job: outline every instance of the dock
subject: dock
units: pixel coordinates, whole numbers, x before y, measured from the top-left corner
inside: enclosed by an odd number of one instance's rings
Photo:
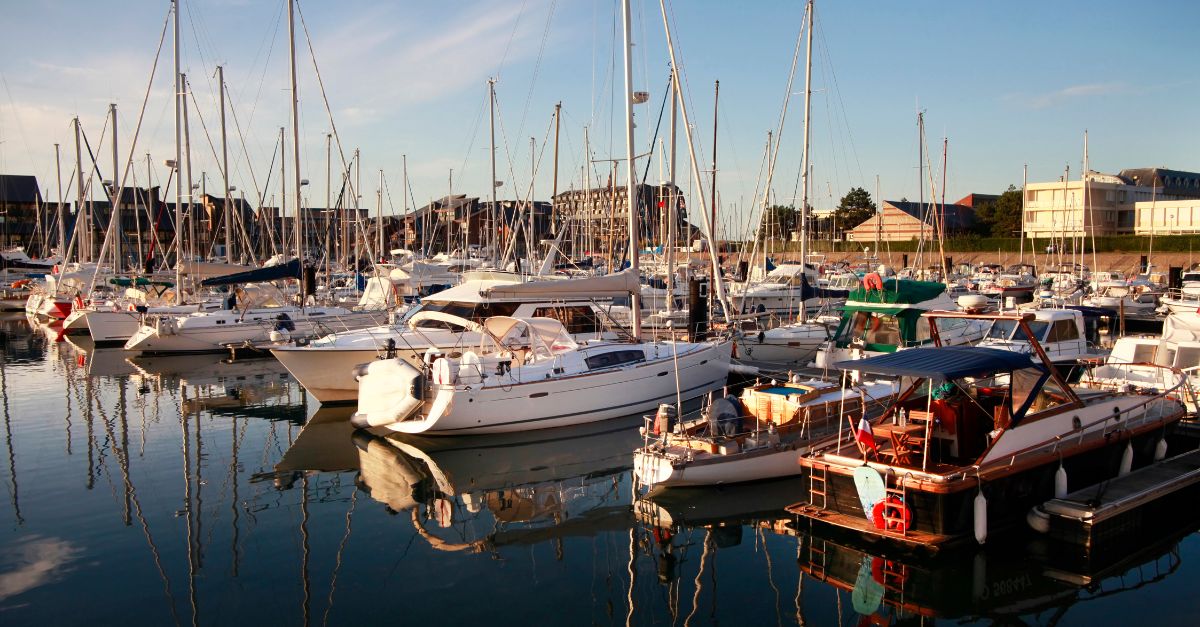
[[[1194,499],[1200,492],[1200,449],[1193,449],[1099,484],[1087,487],[1043,504],[1040,509],[1049,516],[1048,534],[1051,538],[1089,550],[1099,545],[1129,538],[1134,535],[1152,532],[1164,525],[1177,524],[1184,518],[1192,516]]]

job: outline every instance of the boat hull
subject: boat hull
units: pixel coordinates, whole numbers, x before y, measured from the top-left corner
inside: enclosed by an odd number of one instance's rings
[[[708,486],[740,483],[799,475],[802,470],[798,460],[809,451],[807,446],[747,454],[736,459],[719,459],[707,464],[688,464],[674,465],[671,459],[653,452],[637,451],[634,457],[634,473],[642,483],[662,488],[673,487]]]
[[[650,412],[663,403],[675,403],[679,398],[685,407],[695,404],[710,392],[724,386],[728,377],[731,342],[708,344],[678,355],[678,392],[673,372],[677,367],[670,351],[664,351],[660,358],[628,368],[599,373],[503,386],[476,388],[435,385],[428,412],[414,419],[392,423],[381,428],[404,433],[424,433],[432,435],[485,434],[514,432],[576,425]],[[449,404],[439,404],[438,395],[453,395]],[[571,406],[564,406],[565,399],[570,399]]]

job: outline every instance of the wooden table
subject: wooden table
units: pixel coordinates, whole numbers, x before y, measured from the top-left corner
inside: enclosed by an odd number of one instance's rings
[[[897,462],[908,464],[913,463],[911,457],[912,453],[916,452],[911,445],[914,438],[920,441],[924,440],[926,426],[920,423],[910,422],[905,425],[885,423],[877,425],[874,428],[887,434]]]

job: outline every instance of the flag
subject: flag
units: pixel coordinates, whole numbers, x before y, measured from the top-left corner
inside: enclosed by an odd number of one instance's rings
[[[855,438],[860,444],[865,454],[867,449],[877,453],[877,446],[870,423],[865,418],[861,418],[855,434]]]

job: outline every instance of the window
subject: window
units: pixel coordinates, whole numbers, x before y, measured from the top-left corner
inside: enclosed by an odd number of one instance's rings
[[[1051,327],[1050,331],[1046,338],[1046,342],[1058,342],[1078,340],[1079,338],[1078,329],[1074,320],[1068,319],[1056,320]]]
[[[446,313],[480,323],[487,318],[494,316],[510,316],[515,313],[519,305],[518,303],[493,302],[474,303],[454,302],[434,302],[427,304],[420,309],[424,311],[433,311]],[[419,323],[418,328],[449,328],[444,322],[427,320]]]
[[[574,335],[585,334],[596,334],[601,332],[602,325],[593,309],[589,306],[565,306],[543,307],[535,309],[533,315],[537,317],[547,317],[561,321],[568,334]]]
[[[590,370],[609,368],[640,362],[645,360],[644,352],[640,350],[615,350],[585,357],[585,362]]]

